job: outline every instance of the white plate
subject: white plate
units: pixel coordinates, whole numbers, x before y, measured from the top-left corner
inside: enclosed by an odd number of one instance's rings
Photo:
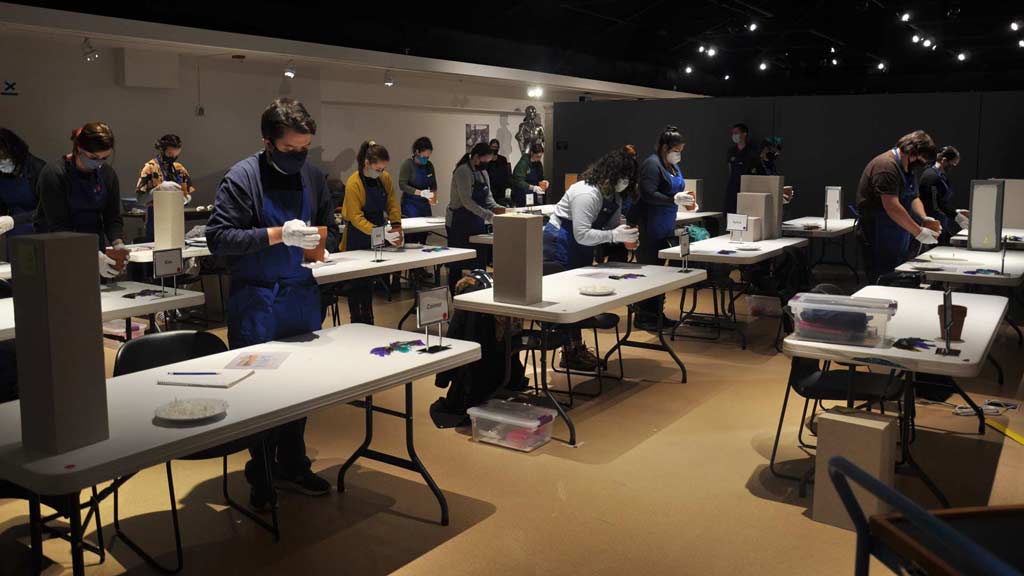
[[[172,422],[195,422],[210,419],[225,413],[229,404],[224,400],[211,398],[190,398],[188,399],[177,399],[158,407],[155,412],[155,416],[159,419]]]
[[[761,248],[756,246],[751,246],[747,245],[749,246],[740,246],[736,248],[739,251],[746,251],[748,252],[761,251]]]
[[[424,245],[421,243],[406,243],[405,242],[404,247],[410,249],[419,249],[423,248]]]
[[[592,285],[588,286],[584,286],[579,289],[579,294],[590,296],[607,296],[612,295],[616,292],[613,287],[605,285]]]

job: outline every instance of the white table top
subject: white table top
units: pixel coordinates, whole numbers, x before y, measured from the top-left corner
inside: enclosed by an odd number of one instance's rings
[[[715,218],[719,217],[724,213],[720,212],[704,212],[698,211],[694,212],[684,211],[678,211],[676,219],[676,224],[690,224],[699,222],[706,218]]]
[[[115,286],[105,285],[100,287],[102,318],[103,322],[157,313],[173,309],[184,308],[202,305],[205,301],[203,293],[184,290],[179,288],[176,295],[171,287],[167,286],[167,295],[162,297],[158,296],[137,297],[133,299],[123,298],[124,294],[133,293],[145,289],[160,289],[158,285],[121,281]],[[0,340],[9,340],[15,338],[14,298],[0,299]]]
[[[427,232],[444,232],[446,228],[445,225],[445,218],[443,217],[418,217],[402,218],[402,229],[405,234],[411,234]]]
[[[0,280],[10,280],[12,277],[12,266],[9,262],[0,263]]]
[[[321,285],[403,271],[411,269],[427,267],[471,259],[477,255],[474,249],[448,248],[442,250],[426,252],[423,250],[432,250],[439,247],[426,246],[422,248],[397,249],[389,248],[382,251],[382,262],[373,262],[376,256],[374,250],[359,250],[330,254],[326,262],[308,266],[312,268],[317,283]]]
[[[828,220],[828,230],[824,229],[824,217],[803,217],[783,222],[782,232],[784,236],[799,237],[824,238],[833,238],[843,236],[852,233],[855,227],[856,219]],[[816,225],[819,229],[807,230],[803,229],[803,225]]]
[[[129,261],[133,263],[153,263],[153,249],[156,243],[141,243],[137,244],[125,245],[130,250]],[[204,246],[190,246],[186,245],[182,251],[182,258],[208,257],[211,253],[208,247]]]
[[[247,352],[290,352],[279,369],[258,371],[229,389],[195,388],[156,385],[156,378],[169,370],[221,370],[240,353],[240,349],[107,380],[107,395],[110,437],[106,440],[55,457],[26,452],[21,445],[20,408],[17,401],[0,404],[0,477],[42,494],[68,493],[122,475],[231,441],[297,419],[319,409],[357,399],[480,359],[479,343],[445,339],[452,348],[435,354],[397,353],[382,358],[370,354],[370,349],[393,342],[422,339],[421,334],[359,324],[350,324],[318,331],[314,340],[283,342],[272,342],[243,349]],[[229,402],[226,418],[208,424],[180,429],[154,425],[154,409],[176,398],[219,398]]]
[[[915,267],[940,266],[944,269],[937,271],[925,271],[928,282],[946,282],[962,284],[975,284],[1004,287],[1013,287],[1021,285],[1024,280],[1024,252],[1010,250],[1006,251],[1005,274],[969,274],[965,273],[981,269],[1001,270],[1003,252],[992,252],[972,251],[955,247],[941,246],[930,250],[917,258],[923,262],[908,262],[896,268],[901,271],[918,271]]]
[[[805,341],[789,336],[783,342],[783,352],[790,356],[863,364],[886,366],[885,362],[895,363],[900,367],[914,371],[958,377],[974,377],[980,372],[1008,308],[1008,299],[1000,296],[960,293],[953,293],[952,300],[954,304],[967,306],[968,310],[963,330],[963,342],[953,343],[953,348],[962,351],[958,357],[938,355],[934,350],[910,351],[891,347],[875,348]],[[915,337],[933,341],[943,347],[945,342],[940,342],[940,322],[937,310],[943,301],[943,292],[879,286],[868,286],[857,292],[855,296],[896,300],[899,308],[887,326],[887,343],[900,338]]]
[[[808,245],[808,240],[804,238],[782,238],[749,243],[732,243],[729,234],[691,243],[689,261],[694,262],[717,263],[731,264],[739,266],[759,263],[781,255],[786,247],[802,247]],[[662,249],[657,256],[661,259],[674,260],[681,260],[678,247]],[[743,251],[736,249],[741,246],[755,246],[761,249],[757,251]],[[733,254],[718,254],[723,250],[731,250]]]
[[[1018,228],[1003,228],[1002,232],[1004,237],[1011,236],[1023,239],[1021,240],[1004,240],[1012,249],[1019,249],[1024,248],[1024,229]],[[953,245],[967,246],[969,234],[969,229],[964,229],[950,239]]]
[[[707,278],[706,270],[692,270],[687,273],[681,273],[679,268],[649,265],[622,265],[602,264],[549,275],[543,278],[543,299],[541,303],[525,306],[494,301],[493,289],[480,290],[454,297],[454,305],[456,309],[562,324],[574,323],[607,311],[701,282]],[[604,285],[614,287],[615,293],[608,296],[586,296],[579,293],[580,286]],[[632,274],[644,274],[643,278],[612,280],[609,275]]]
[[[469,242],[473,244],[490,245],[494,245],[494,237],[493,233],[487,233],[485,234],[474,235],[469,237]]]
[[[550,216],[555,211],[555,204],[545,204],[543,205],[536,205],[527,207],[509,208],[506,210],[509,212],[538,212],[543,215]]]

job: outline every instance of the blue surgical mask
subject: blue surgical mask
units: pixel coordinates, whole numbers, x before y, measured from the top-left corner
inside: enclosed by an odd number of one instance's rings
[[[421,156],[417,156],[416,160],[418,164],[422,165],[426,165],[429,161],[430,160],[426,157]]]
[[[370,179],[377,179],[381,177],[383,170],[378,170],[370,167],[366,167],[363,172],[366,177]]]
[[[105,164],[105,160],[96,158],[92,158],[88,156],[83,152],[79,152],[79,160],[82,166],[83,166],[89,171],[94,171],[100,169]]]
[[[300,171],[304,164],[308,155],[308,150],[295,151],[291,152],[283,152],[277,149],[275,146],[271,145],[269,149],[270,155],[270,163],[280,172],[287,175],[292,175],[296,174]]]
[[[0,160],[0,173],[7,174],[13,174],[16,167],[14,161],[11,159],[7,158]]]

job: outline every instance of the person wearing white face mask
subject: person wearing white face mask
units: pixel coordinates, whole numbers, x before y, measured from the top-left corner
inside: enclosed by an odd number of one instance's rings
[[[731,127],[731,134],[732,144],[728,151],[728,163],[729,177],[725,195],[725,201],[724,206],[726,213],[735,213],[737,209],[738,195],[740,191],[741,179],[743,175],[757,174],[761,164],[760,154],[755,146],[750,145],[749,138],[749,129],[746,124],[738,123]]]
[[[31,154],[26,143],[10,130],[0,127],[0,215],[0,234],[6,237],[33,233],[35,229],[34,224],[38,202],[36,187],[40,173],[45,166],[45,162]]]

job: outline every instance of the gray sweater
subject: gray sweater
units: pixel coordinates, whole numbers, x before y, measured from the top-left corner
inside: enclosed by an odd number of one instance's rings
[[[494,214],[493,210],[499,206],[494,199],[490,189],[489,174],[483,169],[474,171],[468,162],[459,166],[453,174],[451,185],[449,206],[446,212],[446,224],[450,227],[453,212],[460,208],[464,208],[488,222],[493,218]],[[472,199],[473,184],[481,182],[488,186],[488,196],[483,205],[479,204]]]

